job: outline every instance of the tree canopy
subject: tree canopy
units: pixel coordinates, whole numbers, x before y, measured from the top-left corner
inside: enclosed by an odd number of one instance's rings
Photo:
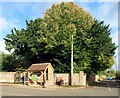
[[[43,18],[38,18],[34,20],[26,21],[27,28],[24,28],[20,30],[15,29],[17,28],[12,29],[12,33],[7,35],[4,39],[6,44],[6,49],[10,51],[14,48],[14,53],[13,53],[16,57],[17,58],[21,59],[23,63],[20,65],[27,69],[32,63],[47,62],[51,62],[54,68],[55,68],[55,72],[70,72],[70,68],[71,48],[71,37],[73,34],[74,38],[74,72],[78,72],[81,70],[85,70],[83,71],[97,73],[97,71],[101,71],[111,67],[113,63],[113,58],[114,52],[116,48],[114,43],[112,43],[112,39],[109,37],[110,33],[109,24],[108,26],[104,25],[104,22],[99,22],[96,20],[87,12],[82,8],[72,2],[63,2],[59,4],[53,4],[51,8],[47,9],[45,13]]]
[[[99,71],[103,71],[107,69],[111,68],[114,63],[114,56],[116,48],[115,43],[112,43],[112,38],[110,36],[110,32],[109,25],[104,25],[104,21],[98,22],[98,20],[95,20],[91,28],[88,33],[89,45],[87,46],[90,54],[90,66],[86,69],[88,69],[92,72],[94,73],[98,73]]]

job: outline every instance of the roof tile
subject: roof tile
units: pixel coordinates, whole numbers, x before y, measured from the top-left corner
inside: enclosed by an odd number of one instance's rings
[[[44,71],[46,68],[50,63],[39,63],[37,64],[33,64],[26,70],[29,71]]]

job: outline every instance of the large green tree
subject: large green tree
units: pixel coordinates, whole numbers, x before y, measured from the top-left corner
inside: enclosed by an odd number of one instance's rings
[[[94,73],[95,72],[99,70],[103,70],[101,66],[104,66],[104,68],[108,68],[109,64],[111,64],[107,61],[111,59],[114,53],[115,47],[113,44],[111,53],[109,48],[104,45],[103,46],[105,51],[109,51],[105,53],[107,54],[108,52],[111,56],[109,57],[103,54],[102,50],[103,50],[102,46],[98,48],[100,48],[98,52],[95,52],[98,46],[100,46],[96,43],[100,41],[106,39],[108,43],[112,44],[111,40],[107,34],[105,32],[109,33],[109,30],[95,21],[94,20],[91,15],[82,8],[81,8],[77,5],[71,2],[61,2],[63,3],[51,5],[53,6],[47,10],[46,11],[44,17],[29,21],[26,21],[27,28],[19,30],[15,29],[15,27],[12,31],[12,34],[8,34],[5,39],[6,45],[6,49],[10,51],[12,49],[14,49],[14,53],[18,58],[22,58],[24,64],[26,68],[30,66],[32,63],[47,62],[51,62],[54,68],[55,68],[55,72],[70,72],[70,68],[71,48],[71,37],[73,34],[74,38],[74,72],[77,72],[81,70],[90,71],[91,69]],[[99,25],[99,28],[95,28],[98,27],[94,25]],[[102,60],[96,60],[100,58],[100,56]],[[101,42],[103,45],[104,43]],[[96,32],[94,31],[97,30]],[[103,39],[102,38],[104,35]]]
[[[75,4],[71,2],[70,3],[66,3],[62,2],[64,3],[54,5],[45,12],[44,18],[41,18],[29,21],[30,22],[26,21],[27,27],[26,29],[17,30],[15,29],[12,30],[12,34],[8,34],[5,39],[7,47],[5,49],[10,50],[14,48],[14,52],[17,56],[22,57],[29,61],[28,67],[29,65],[33,63],[42,62],[51,62],[57,72],[69,72],[70,70],[70,65],[71,47],[71,36],[73,33],[74,37],[74,56],[75,56],[74,60],[76,68],[75,66],[75,71],[79,70],[78,68],[81,66],[87,65],[89,63],[87,58],[87,54],[85,48],[82,47],[82,41],[85,41],[86,34],[87,32],[90,28],[92,24],[93,20],[90,14],[85,12],[85,10],[79,7]],[[85,60],[82,59],[86,56]]]
[[[98,73],[99,71],[103,71],[107,69],[111,68],[114,63],[114,58],[113,60],[115,52],[115,51],[117,47],[116,48],[115,43],[112,43],[112,38],[110,36],[110,30],[109,25],[105,25],[104,22],[104,21],[99,22],[98,20],[94,20],[94,23],[88,33],[88,36],[87,36],[89,40],[89,43],[86,48],[87,48],[90,54],[90,66],[86,69],[84,69],[88,71],[88,69],[90,73]]]
[[[0,53],[2,57],[1,62],[2,60],[1,66],[2,64],[1,69],[1,71],[15,71],[16,66],[15,61],[16,63],[15,56],[12,54],[10,54]]]
[[[1,60],[0,65],[0,71],[15,71],[26,68],[25,62],[26,63],[28,62],[24,59],[17,56],[16,58],[16,55],[12,54],[6,54],[2,52],[0,54],[1,55],[0,62]]]

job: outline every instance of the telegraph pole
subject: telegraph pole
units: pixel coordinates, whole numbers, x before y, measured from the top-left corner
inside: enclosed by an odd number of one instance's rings
[[[71,48],[71,85],[73,85],[73,35],[72,35]]]

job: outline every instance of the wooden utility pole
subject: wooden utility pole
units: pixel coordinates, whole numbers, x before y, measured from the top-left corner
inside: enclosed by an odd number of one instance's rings
[[[71,48],[71,85],[73,85],[73,35],[72,35]]]

